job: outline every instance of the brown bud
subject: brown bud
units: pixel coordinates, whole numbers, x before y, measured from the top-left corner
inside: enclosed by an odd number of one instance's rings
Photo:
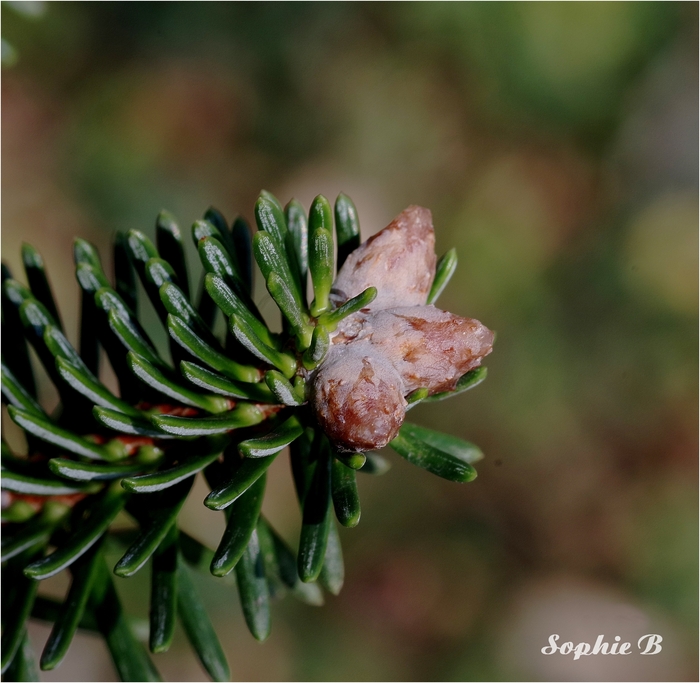
[[[320,368],[313,384],[314,392],[312,399],[320,425],[337,448],[348,451],[364,451],[383,447],[396,436],[404,418],[406,402],[403,396],[403,383],[395,368],[383,357],[374,353],[370,345],[359,343],[336,347]]]
[[[336,302],[342,302],[360,293],[370,286],[377,287],[378,296],[367,308],[372,311],[393,307],[425,304],[435,273],[436,259],[434,249],[435,241],[431,213],[428,209],[417,206],[409,206],[385,228],[370,238],[349,255],[339,272],[333,286],[333,295]]]
[[[477,320],[460,317],[430,305],[388,309],[371,316],[366,325],[371,328],[367,337],[374,348],[392,363],[403,379],[406,393],[422,387],[428,388],[433,393],[451,389],[462,375],[480,365],[482,359],[492,351],[493,333]]]

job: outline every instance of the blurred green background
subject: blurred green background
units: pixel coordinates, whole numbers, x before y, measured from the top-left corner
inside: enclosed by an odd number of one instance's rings
[[[366,238],[412,202],[433,211],[439,254],[456,245],[461,264],[439,305],[480,320],[499,333],[485,385],[449,402],[417,408],[413,420],[476,441],[487,454],[474,484],[459,486],[419,472],[394,454],[389,474],[360,481],[364,517],[358,529],[345,531],[346,588],[320,610],[288,601],[276,605],[272,637],[260,647],[246,631],[234,587],[203,575],[200,584],[229,656],[235,680],[697,680],[698,606],[698,7],[696,3],[291,3],[1,3],[5,67],[2,82],[2,257],[19,273],[21,241],[31,241],[44,255],[72,341],[76,341],[79,296],[73,274],[71,239],[86,236],[106,254],[113,231],[137,228],[153,233],[156,213],[167,206],[186,227],[212,203],[230,218],[241,212],[251,221],[254,199],[263,187],[285,201],[346,192],[355,199]],[[649,632],[664,636],[664,651],[653,657],[546,657],[539,652],[553,632],[574,643],[604,635],[632,641]],[[85,634],[63,665],[44,680],[115,680],[105,646]],[[292,542],[300,524],[287,463],[279,458],[269,479],[266,513]],[[154,658],[168,680],[204,680],[199,665],[181,633],[171,653]],[[223,527],[223,515],[205,510],[197,489],[181,520],[190,533],[213,545]],[[145,617],[146,574],[117,584],[132,613]],[[49,631],[37,624],[30,634],[39,648]]]

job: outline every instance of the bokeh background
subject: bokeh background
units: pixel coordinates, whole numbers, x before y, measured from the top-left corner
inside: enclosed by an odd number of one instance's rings
[[[260,188],[308,204],[316,194],[350,193],[358,207],[365,238],[412,202],[432,208],[439,254],[456,245],[460,267],[440,302],[444,308],[480,320],[499,333],[485,385],[454,400],[416,409],[414,420],[477,442],[487,454],[474,484],[458,485],[436,479],[390,454],[394,468],[382,478],[361,477],[363,516],[359,529],[341,530],[346,562],[346,588],[319,610],[287,600],[275,606],[272,636],[260,647],[245,630],[234,586],[202,575],[200,584],[230,659],[234,680],[698,680],[698,7],[696,3],[307,3],[3,3],[2,154],[2,256],[18,274],[20,242],[31,241],[44,255],[72,341],[77,338],[78,288],[73,276],[71,239],[85,236],[107,253],[113,231],[137,228],[153,234],[155,217],[163,206],[176,213],[185,228],[212,203],[231,219],[240,212],[249,219]],[[553,632],[574,643],[604,635],[634,642],[645,633],[661,633],[665,650],[655,657],[546,657],[539,652]],[[114,671],[102,642],[82,634],[63,665],[44,680],[114,680]],[[279,457],[268,484],[266,514],[293,543],[300,524],[287,463]],[[205,680],[181,632],[171,652],[154,658],[168,680]],[[199,488],[183,513],[182,525],[205,543],[216,543],[224,516],[203,509]],[[116,582],[143,633],[147,571]],[[38,649],[49,633],[46,625],[34,624],[30,636]]]

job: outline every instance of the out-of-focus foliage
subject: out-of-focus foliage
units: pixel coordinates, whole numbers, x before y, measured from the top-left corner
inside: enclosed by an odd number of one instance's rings
[[[265,649],[241,645],[247,637],[231,588],[195,578],[222,632],[235,679],[414,680],[697,679],[697,407],[698,139],[697,6],[685,3],[49,3],[42,18],[30,20],[2,3],[3,35],[19,58],[3,75],[3,256],[16,268],[21,240],[41,247],[59,299],[75,305],[62,311],[68,336],[75,341],[78,298],[72,275],[71,239],[80,234],[106,250],[111,230],[147,229],[163,205],[190,222],[212,202],[230,216],[249,208],[262,187],[309,204],[315,193],[353,195],[368,236],[411,202],[432,208],[440,253],[456,245],[461,264],[440,302],[449,310],[478,318],[499,333],[486,385],[448,404],[416,407],[417,422],[476,440],[488,456],[470,489],[426,479],[395,460],[392,479],[362,482],[364,533],[342,536],[349,569],[344,593],[321,611],[283,604]],[[655,657],[585,658],[543,657],[539,652],[551,632],[577,642],[604,634],[631,640],[651,631],[664,635],[664,651]],[[265,512],[289,539],[297,535],[299,522],[287,472],[272,469]],[[111,678],[102,653],[87,649],[75,675],[69,657],[57,677]],[[194,657],[184,646],[158,665],[169,678],[200,678]],[[189,532],[212,544],[219,535],[198,503],[182,512]],[[147,615],[127,583],[116,581],[129,611]],[[34,641],[48,635],[37,626]]]
[[[487,114],[508,120],[529,118],[532,123],[545,123],[574,132],[608,128],[616,120],[626,85],[644,66],[651,51],[665,43],[677,22],[677,9],[659,3],[637,4],[609,3],[602,7],[583,3],[557,3],[551,6],[541,3],[460,3],[456,8],[441,2],[436,8],[423,2],[410,6],[403,20],[407,33],[425,39],[436,52],[445,51],[461,65],[463,79],[471,75],[478,80],[475,89]]]

